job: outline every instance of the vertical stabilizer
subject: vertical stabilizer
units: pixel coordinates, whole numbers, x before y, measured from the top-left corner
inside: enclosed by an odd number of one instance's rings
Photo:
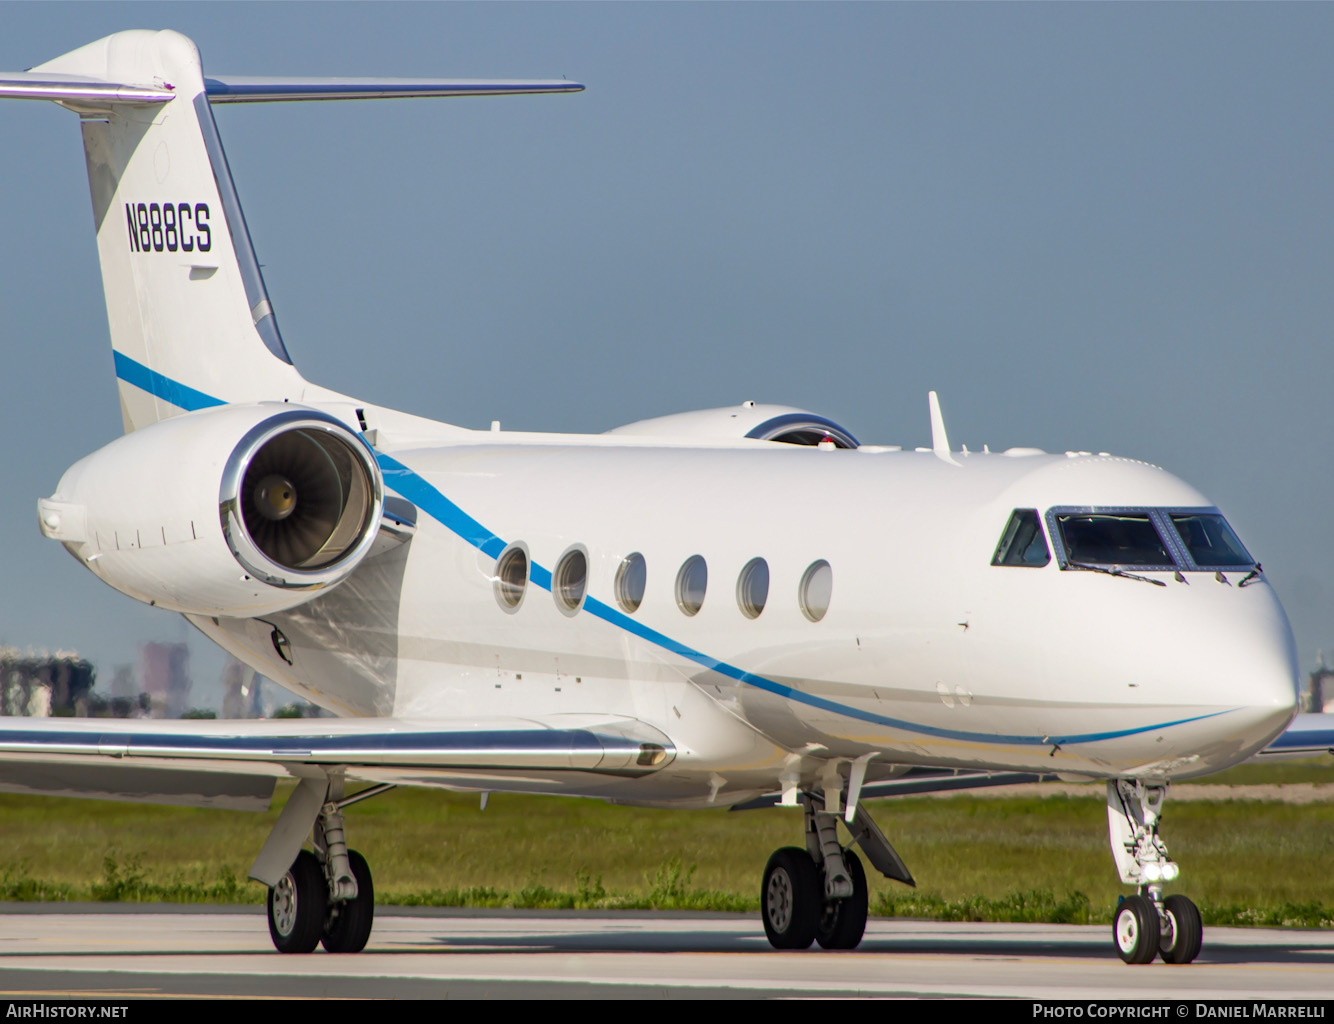
[[[67,83],[84,79],[99,84],[76,96],[71,91],[51,97],[80,114],[102,273],[123,418],[127,431],[215,401],[257,401],[299,397],[304,382],[291,363],[277,329],[210,108],[198,50],[188,38],[173,31],[126,31],[104,38],[33,69],[32,76]]]

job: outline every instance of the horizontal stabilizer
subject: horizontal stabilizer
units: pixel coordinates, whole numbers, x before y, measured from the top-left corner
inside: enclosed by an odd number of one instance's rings
[[[175,97],[175,91],[162,86],[113,82],[89,76],[32,72],[0,72],[0,97],[59,101],[77,103],[82,102],[103,106],[111,103],[133,105],[165,103]]]
[[[503,80],[384,78],[231,77],[205,77],[205,92],[211,104],[262,102],[543,94],[583,92],[583,84],[562,80]],[[38,99],[104,108],[112,104],[152,105],[170,102],[177,94],[172,84],[136,84],[110,81],[90,76],[26,71],[22,72],[0,72],[0,98]]]
[[[469,96],[538,94],[578,92],[584,89],[583,84],[562,80],[489,80],[386,78],[327,78],[234,76],[222,78],[205,76],[205,90],[211,104],[229,103]]]

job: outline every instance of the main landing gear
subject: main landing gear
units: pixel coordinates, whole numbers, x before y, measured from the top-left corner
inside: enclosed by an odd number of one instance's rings
[[[385,784],[343,799],[341,779],[302,779],[251,870],[251,876],[270,885],[267,903],[269,930],[274,945],[282,953],[310,953],[320,944],[330,953],[353,953],[363,951],[371,934],[374,912],[374,893],[371,873],[364,856],[346,846],[342,810],[349,805],[392,788]],[[294,844],[298,851],[285,872],[277,875],[283,858],[290,856]],[[313,835],[314,852],[299,848],[307,833]]]
[[[850,848],[839,845],[837,829],[838,815],[827,810],[824,797],[802,794],[799,799],[804,809],[806,847],[782,847],[770,857],[764,873],[761,895],[763,925],[770,944],[777,949],[808,949],[814,941],[826,950],[856,949],[862,939],[868,915],[868,887],[861,861]],[[852,819],[853,842],[860,844],[874,866],[889,877],[915,885],[906,867],[867,813],[858,807]]]
[[[1118,954],[1125,963],[1147,964],[1160,955],[1164,962],[1185,965],[1195,960],[1202,947],[1202,921],[1195,903],[1181,894],[1162,897],[1162,885],[1175,879],[1179,872],[1157,831],[1168,784],[1151,784],[1136,780],[1113,780],[1106,783],[1110,843],[1123,884],[1136,885],[1138,894],[1119,900],[1113,919],[1113,937]]]

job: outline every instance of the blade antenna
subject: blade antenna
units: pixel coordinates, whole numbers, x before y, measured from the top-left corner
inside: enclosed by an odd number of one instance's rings
[[[960,465],[952,456],[938,396],[936,391],[932,390],[928,394],[928,399],[932,440],[932,450],[935,455],[944,461],[953,465]]]

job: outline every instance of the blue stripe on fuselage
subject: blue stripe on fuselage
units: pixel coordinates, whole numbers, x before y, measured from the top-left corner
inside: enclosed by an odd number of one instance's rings
[[[187,411],[196,411],[200,409],[223,405],[227,403],[175,381],[113,349],[113,356],[116,373],[119,379]]]
[[[1047,747],[1115,739],[1211,718],[1228,712],[1215,712],[1147,726],[1096,733],[1036,736],[993,734],[945,729],[893,718],[817,696],[749,672],[712,657],[655,630],[592,597],[585,599],[584,611],[643,640],[726,677],[798,703],[873,724],[917,734],[966,742]],[[466,542],[491,557],[498,557],[508,543],[487,529],[419,475],[388,454],[376,453],[386,484]],[[222,401],[171,380],[116,352],[117,375],[123,380],[189,411],[227,404]],[[551,591],[551,571],[530,560],[530,581],[545,590]]]

